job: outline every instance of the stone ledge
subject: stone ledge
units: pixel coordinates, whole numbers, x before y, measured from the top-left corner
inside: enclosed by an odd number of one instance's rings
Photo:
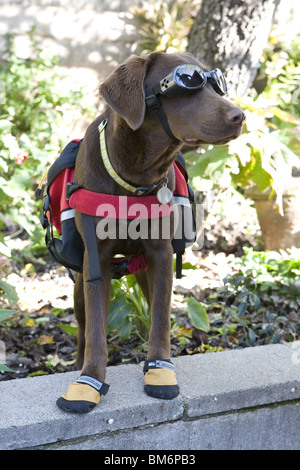
[[[271,345],[232,351],[182,357],[173,359],[181,392],[179,397],[171,401],[156,400],[143,393],[143,379],[142,364],[108,367],[106,382],[110,384],[109,394],[101,398],[100,404],[89,414],[80,416],[67,414],[58,409],[55,404],[56,398],[66,391],[68,385],[78,376],[78,371],[32,378],[0,382],[0,449],[52,448],[73,449],[131,449],[182,450],[244,448],[300,449],[300,342],[287,345]]]

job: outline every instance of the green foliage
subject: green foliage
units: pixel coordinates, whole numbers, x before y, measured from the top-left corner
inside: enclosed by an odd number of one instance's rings
[[[150,328],[150,315],[147,303],[133,275],[123,277],[119,280],[112,280],[108,322],[108,332],[116,332],[116,335],[123,339],[127,339],[130,337],[132,330],[145,342],[147,340]]]
[[[277,36],[272,34],[263,56],[259,73],[258,78],[266,81],[266,85],[264,92],[273,102],[277,104],[279,108],[299,117],[300,111],[300,92],[299,88],[300,72],[300,39],[297,35],[290,43],[281,40],[281,36]]]
[[[12,286],[9,285],[3,281],[0,281],[0,300],[2,304],[2,297],[4,296],[11,300],[16,300],[16,294]],[[15,313],[17,313],[17,311],[16,310],[8,309],[0,309],[0,323],[6,320],[10,317]],[[6,366],[2,363],[0,361],[0,372],[14,372],[14,371]],[[2,286],[4,282],[5,286]]]
[[[242,135],[239,139],[223,146],[203,146],[197,152],[193,151],[186,155],[189,164],[189,172],[194,188],[198,189],[201,179],[213,181],[217,187],[226,188],[232,185],[237,188],[246,188],[253,185],[263,192],[271,189],[270,197],[274,195],[278,210],[282,213],[282,197],[284,185],[290,176],[293,167],[299,168],[300,147],[299,130],[300,121],[299,62],[299,37],[288,43],[282,42],[281,37],[272,36],[262,58],[257,83],[265,83],[263,91],[259,93],[253,88],[246,97],[237,100],[237,104],[247,112],[247,122]],[[194,9],[200,3],[196,0],[173,2],[165,2],[161,0],[153,0],[141,7],[130,9],[135,17],[139,18],[141,25],[140,32],[144,38],[140,43],[143,54],[156,50],[168,52],[184,52],[187,46],[188,32],[192,24]]]
[[[56,68],[57,59],[39,48],[31,31],[33,56],[25,60],[15,55],[13,37],[9,38],[7,61],[0,71],[0,229],[4,232],[12,222],[27,231],[32,243],[33,254],[40,250],[44,235],[39,223],[40,202],[35,202],[33,190],[48,166],[53,162],[68,139],[68,129],[76,119],[76,111],[81,116],[88,111],[83,106],[84,92],[79,88],[75,90],[61,77]],[[247,123],[240,138],[224,146],[210,146],[187,155],[192,183],[196,190],[200,179],[211,179],[218,188],[245,188],[254,183],[262,192],[271,187],[277,194],[279,208],[283,180],[288,178],[292,167],[299,167],[300,144],[299,133],[300,118],[299,101],[299,39],[295,39],[288,47],[273,39],[262,60],[259,78],[266,81],[266,88],[260,94],[254,90],[237,103],[247,112]],[[241,259],[237,274],[224,279],[224,288],[218,291],[215,298],[205,305],[188,296],[186,312],[194,328],[223,339],[224,343],[239,347],[295,339],[299,329],[300,291],[299,280],[300,268],[299,264],[300,252],[292,250],[286,253],[255,252],[245,248],[245,254]],[[158,50],[169,52],[182,52],[186,48],[189,29],[192,23],[192,12],[197,0],[169,2],[154,0],[141,9],[131,10],[141,21],[141,32],[145,39],[141,44],[142,53]],[[127,276],[119,280],[112,280],[110,306],[108,320],[108,332],[123,339],[128,339],[133,331],[145,342],[149,335],[150,319],[148,307],[134,276]],[[0,301],[5,307],[0,312],[0,321],[5,321],[14,311],[7,308],[17,302],[16,292],[6,281],[0,280]],[[172,315],[172,333],[183,342],[191,338],[191,332],[180,327]],[[10,255],[0,232],[0,273]],[[61,328],[73,337],[77,328],[62,323]],[[58,360],[56,355],[52,361],[52,365]]]
[[[292,341],[296,339],[299,332],[300,318],[300,284],[299,280],[300,268],[300,249],[294,248],[286,251],[276,252],[257,252],[250,248],[244,247],[245,255],[241,258],[237,273],[224,279],[224,288],[217,291],[217,301],[213,302],[210,307],[211,327],[225,341],[240,346],[244,345],[253,346],[257,344],[276,343],[282,341]],[[222,313],[215,313],[219,308]]]
[[[199,0],[179,0],[173,1],[155,0],[145,1],[141,7],[131,7],[130,10],[133,15],[138,18],[141,25],[139,30],[143,39],[138,42],[141,50],[141,55],[152,52],[156,50],[170,53],[177,52],[185,52],[187,45],[189,32],[193,22],[192,14],[195,7],[199,2]]]
[[[39,48],[34,38],[34,31],[30,31],[29,35],[31,40],[32,54],[31,59],[24,59],[17,56],[14,50],[14,38],[10,35],[6,61],[0,71],[0,82],[3,88],[1,96],[0,111],[0,230],[5,228],[6,224],[12,221],[27,232],[33,242],[41,243],[44,235],[39,222],[39,210],[41,203],[35,201],[33,186],[38,183],[46,168],[52,163],[68,140],[68,133],[75,117],[75,109],[79,116],[85,112],[82,105],[84,95],[82,90],[73,85],[73,91],[67,80],[58,73],[56,66],[58,62],[57,58],[49,56],[48,52]]]
[[[207,314],[207,311],[204,305],[199,302],[193,297],[189,297],[186,299],[188,304],[187,311],[188,315],[194,327],[203,331],[208,332],[210,329],[210,325],[209,318]]]
[[[42,201],[36,201],[34,190],[48,166],[57,158],[61,150],[67,144],[74,122],[86,114],[87,117],[91,110],[84,105],[85,91],[59,73],[57,67],[58,59],[39,47],[34,38],[34,30],[30,30],[29,35],[31,42],[32,56],[28,59],[19,58],[15,52],[13,35],[8,36],[8,47],[4,62],[0,70],[0,275],[0,316],[0,320],[4,321],[16,311],[10,309],[17,304],[18,298],[14,287],[4,280],[9,272],[11,253],[5,242],[4,234],[9,232],[9,238],[19,234],[25,230],[30,240],[30,245],[22,254],[27,258],[32,259],[47,253],[44,241],[44,232],[40,224],[40,210]],[[8,370],[2,365],[0,370]]]
[[[4,320],[16,311],[7,308],[17,304],[18,300],[18,296],[14,287],[2,279],[8,274],[10,268],[9,259],[7,256],[1,254],[1,246],[0,248],[0,273],[1,277],[0,282],[0,307],[6,307],[4,308],[0,308],[0,322]],[[9,254],[11,253],[6,250],[2,250]]]
[[[0,322],[4,321],[5,320],[15,313],[17,312],[17,310],[5,309],[1,309],[0,312]]]
[[[236,140],[222,146],[210,146],[205,149],[201,149],[199,153],[189,152],[186,156],[189,166],[188,171],[196,190],[202,178],[213,182],[218,188],[226,188],[230,186],[237,188],[245,188],[255,185],[262,192],[272,188],[277,194],[277,202],[280,207],[282,203],[281,198],[284,188],[291,175],[292,167],[299,167],[299,155],[294,152],[295,145],[287,138],[288,132],[287,124],[296,124],[300,123],[292,116],[274,107],[271,103],[259,97],[255,100],[248,98],[239,103],[243,109],[250,111],[242,135]],[[274,129],[274,118],[280,127]],[[293,141],[298,140],[293,137]]]
[[[67,324],[58,324],[58,328],[59,327],[64,331],[71,336],[72,336],[76,337],[78,329],[78,327],[69,325]]]
[[[0,309],[0,323],[8,319],[18,311],[11,308],[11,306],[15,306],[17,304],[18,298],[15,288],[8,283],[3,280],[2,278],[7,275],[9,268],[9,259],[6,255],[10,255],[10,251],[7,249],[3,243],[0,243],[0,276],[1,274],[0,285],[0,307],[5,307]],[[0,372],[15,372],[3,364],[0,363]],[[5,252],[5,255],[1,254],[3,252]]]
[[[3,364],[1,363],[0,363],[0,372],[16,372]]]
[[[16,293],[15,288],[6,282],[1,279],[0,280],[0,301],[2,304],[5,300],[6,301],[10,304],[14,304],[18,301],[18,297]]]
[[[265,55],[262,62],[261,77],[273,67],[274,72],[268,80],[266,88],[259,95],[253,88],[246,97],[237,99],[237,104],[246,111],[247,118],[242,135],[236,140],[222,146],[208,146],[196,152],[191,152],[186,155],[189,163],[189,173],[193,180],[193,184],[196,189],[202,179],[212,180],[217,187],[225,188],[231,185],[237,188],[246,188],[254,185],[262,192],[272,188],[272,196],[276,192],[278,209],[282,211],[282,196],[285,185],[291,176],[293,166],[298,169],[300,165],[300,142],[298,130],[300,123],[299,68],[299,39],[295,39],[286,50],[284,44],[278,45],[279,50],[275,56]],[[286,57],[284,61],[279,59],[282,55]]]

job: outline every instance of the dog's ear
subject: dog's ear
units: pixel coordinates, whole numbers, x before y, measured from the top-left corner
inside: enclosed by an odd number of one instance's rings
[[[146,106],[145,103],[145,97],[144,82],[147,71],[147,62],[144,58],[133,55],[122,64],[116,68],[108,78],[99,87],[100,94],[111,108],[112,108],[125,119],[127,123],[133,130],[137,130],[142,124],[144,119]]]

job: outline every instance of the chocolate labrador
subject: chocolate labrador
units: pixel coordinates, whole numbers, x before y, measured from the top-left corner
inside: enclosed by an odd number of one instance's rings
[[[158,201],[168,206],[175,182],[173,162],[183,145],[196,146],[203,144],[224,144],[240,136],[245,114],[224,96],[227,92],[225,79],[219,68],[209,71],[190,54],[170,54],[154,52],[142,57],[132,56],[116,69],[100,86],[100,94],[107,104],[104,111],[88,128],[79,150],[75,170],[76,184],[95,193],[139,198],[141,204],[145,196],[156,196]],[[90,282],[90,261],[86,249],[83,262],[83,274],[77,272],[74,295],[74,307],[78,325],[77,367],[82,370],[78,380],[70,385],[67,392],[57,400],[57,405],[65,411],[83,413],[90,411],[107,392],[109,386],[105,382],[107,357],[106,329],[109,304],[111,277],[111,260],[117,255],[128,257],[144,256],[147,261],[147,268],[136,272],[135,276],[149,305],[151,316],[147,360],[144,367],[145,381],[144,391],[150,396],[163,399],[172,399],[178,395],[179,391],[173,364],[170,359],[170,308],[173,273],[173,252],[170,237],[151,237],[150,219],[149,229],[143,237],[97,237],[97,245],[101,275],[100,282]],[[85,243],[87,238],[80,213],[76,212],[75,218],[78,229]],[[102,217],[95,217],[93,226],[96,231]]]

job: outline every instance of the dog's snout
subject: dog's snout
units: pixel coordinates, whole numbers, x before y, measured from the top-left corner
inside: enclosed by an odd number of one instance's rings
[[[241,109],[237,108],[233,108],[227,112],[226,115],[227,119],[233,123],[238,124],[242,123],[243,122],[245,118],[245,114],[244,113]]]

